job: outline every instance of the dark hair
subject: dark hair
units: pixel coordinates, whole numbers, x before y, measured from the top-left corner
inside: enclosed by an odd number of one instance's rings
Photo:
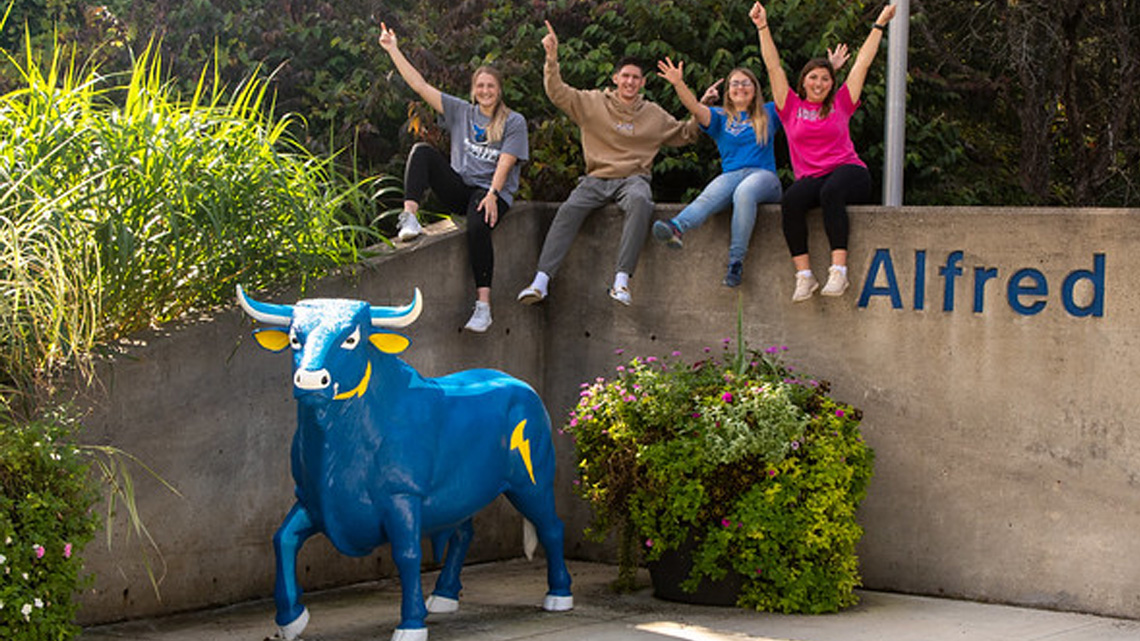
[[[823,68],[827,70],[832,80],[832,86],[828,94],[823,101],[820,113],[821,117],[825,117],[829,114],[832,107],[835,94],[837,90],[836,75],[835,71],[830,62],[824,58],[815,58],[805,64],[799,76],[796,89],[797,94],[802,98],[806,100],[806,95],[804,89],[804,80],[809,73],[814,70],[819,68]]]
[[[626,55],[617,60],[614,67],[613,73],[617,73],[626,66],[636,66],[640,71],[642,76],[646,76],[646,67],[642,60],[634,56]]]

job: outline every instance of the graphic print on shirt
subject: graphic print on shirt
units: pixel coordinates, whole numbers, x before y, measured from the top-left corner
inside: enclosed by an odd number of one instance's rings
[[[468,135],[464,138],[464,147],[468,154],[480,160],[494,162],[496,163],[502,151],[488,146],[488,135],[487,128],[481,127],[473,121],[471,121]]]
[[[811,121],[817,121],[821,120],[821,109],[812,109],[802,106],[797,109],[796,118],[800,120]]]
[[[630,136],[634,135],[634,122],[617,122],[614,126],[617,133],[625,135]]]
[[[725,131],[736,138],[746,132],[751,132],[752,129],[750,120],[742,119],[725,119]]]

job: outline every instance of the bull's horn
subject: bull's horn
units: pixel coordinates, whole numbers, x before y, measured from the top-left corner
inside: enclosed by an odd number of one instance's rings
[[[288,326],[292,323],[293,310],[291,306],[258,302],[247,297],[240,284],[236,287],[238,303],[249,316],[267,325],[280,326]]]
[[[404,307],[383,307],[371,306],[372,327],[380,328],[405,328],[416,320],[422,311],[423,303],[420,290],[415,288],[413,301]]]

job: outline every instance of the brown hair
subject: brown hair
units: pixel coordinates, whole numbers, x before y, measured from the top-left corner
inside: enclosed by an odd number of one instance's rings
[[[471,101],[475,101],[474,92],[475,82],[479,75],[486,74],[494,78],[499,87],[499,97],[492,110],[487,129],[488,142],[495,142],[502,139],[505,127],[506,120],[510,112],[503,101],[502,95],[504,86],[502,73],[497,68],[486,65],[481,65],[473,73],[471,79]]]
[[[832,86],[828,94],[823,101],[820,113],[821,118],[829,115],[837,89],[835,70],[827,59],[823,58],[815,58],[805,64],[799,76],[796,92],[801,98],[806,100],[806,94],[804,90],[804,81],[807,75],[812,71],[819,68],[826,69],[832,80]]]
[[[749,104],[742,107],[732,103],[729,90],[724,91],[723,105],[731,121],[737,121],[740,111],[745,111],[748,115],[754,130],[757,143],[763,146],[770,142],[768,115],[767,111],[763,106],[762,90],[757,77],[750,69],[738,67],[731,70],[726,77],[725,84],[730,85],[732,76],[739,73],[749,79],[755,89],[753,98]]]

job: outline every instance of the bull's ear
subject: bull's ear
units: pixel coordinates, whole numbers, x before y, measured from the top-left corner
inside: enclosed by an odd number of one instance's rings
[[[255,330],[252,334],[261,347],[273,352],[280,352],[286,349],[290,346],[290,339],[288,333],[280,329],[266,328]]]
[[[410,339],[398,334],[382,332],[375,332],[369,338],[370,342],[378,349],[382,352],[388,354],[397,354],[401,353],[409,347],[411,342]]]

